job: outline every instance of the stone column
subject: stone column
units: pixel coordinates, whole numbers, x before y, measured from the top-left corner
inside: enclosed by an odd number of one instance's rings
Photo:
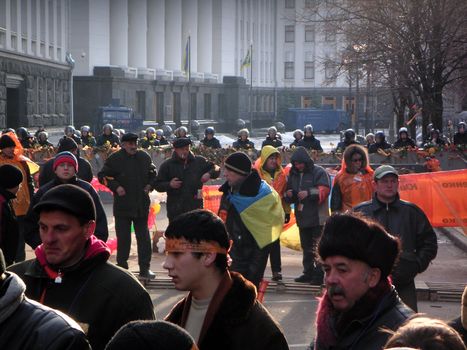
[[[49,42],[50,44],[49,35],[49,0],[44,0],[44,7],[45,5],[44,14],[45,14],[44,19],[44,26],[45,32],[44,30],[45,35],[44,44],[45,48],[44,52],[44,56],[45,58],[49,58],[50,57],[49,52]]]
[[[58,26],[57,7],[57,0],[53,0],[52,5],[53,3],[53,32],[52,36],[53,40],[53,60],[58,60],[57,52],[58,46]]]
[[[36,0],[36,27],[36,48],[35,52],[36,56],[41,57],[41,8],[41,0]]]
[[[19,52],[23,52],[22,41],[22,17],[21,4],[22,6],[21,0],[16,0],[16,20],[17,44],[17,51]]]
[[[60,0],[61,22],[60,20],[61,26],[61,40],[60,44],[61,50],[61,57],[59,58],[61,62],[65,62],[66,52],[68,51],[67,36],[66,38],[67,32],[66,28],[67,28],[68,23],[68,19],[67,15],[68,11],[66,11],[69,5],[67,5],[67,1],[65,0]]]
[[[185,51],[188,36],[190,36],[191,68],[191,72],[197,71],[197,67],[198,35],[198,0],[191,0],[187,1],[183,1],[182,8],[182,49],[182,58]]]
[[[32,23],[31,4],[31,0],[26,0],[26,7],[27,27],[27,38],[26,53],[29,55],[33,54],[32,53]]]
[[[165,0],[147,0],[148,20],[147,48],[148,60],[147,64],[149,68],[158,68],[163,69],[165,66]]]
[[[182,0],[166,0],[165,3],[165,65],[168,70],[181,70],[182,54],[182,27],[181,23],[182,13]]]
[[[139,68],[147,68],[147,5],[146,0],[131,0],[128,4],[128,28],[129,26],[128,35],[128,65]]]
[[[128,0],[112,0],[110,4],[110,64],[120,66],[128,66],[128,34],[129,36],[128,27]]]
[[[199,37],[197,48],[197,71],[199,72],[212,73],[212,31],[213,25],[212,18],[213,14],[212,9],[212,0],[198,0],[198,39]]]
[[[5,25],[6,23],[6,38],[5,45],[7,50],[11,50],[11,1],[9,0],[5,0],[5,14],[6,20]]]

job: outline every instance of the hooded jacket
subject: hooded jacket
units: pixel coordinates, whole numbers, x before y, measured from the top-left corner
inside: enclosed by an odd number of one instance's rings
[[[12,273],[7,273],[7,277],[3,282],[0,289],[0,349],[17,350],[84,350],[91,349],[85,335],[77,323],[64,314],[27,298],[24,294],[26,287],[22,280],[16,275]]]
[[[157,191],[162,192],[167,192],[167,214],[170,221],[180,214],[203,207],[203,200],[199,193],[203,185],[201,178],[205,173],[209,172],[212,180],[219,176],[220,171],[215,169],[215,165],[202,156],[196,156],[190,151],[185,162],[180,159],[174,151],[172,157],[164,161],[161,165],[154,186]],[[177,178],[183,181],[182,187],[175,189],[170,187],[170,182],[173,178]]]
[[[38,220],[39,222],[39,216],[33,209],[35,205],[39,203],[43,195],[49,190],[59,185],[63,184],[55,175],[53,180],[42,186],[39,189],[34,195],[28,212],[24,221],[24,230],[25,242],[34,249],[42,243],[40,238]],[[96,213],[96,226],[94,235],[99,239],[106,242],[108,238],[108,224],[106,214],[100,198],[95,189],[87,182],[75,177],[66,182],[69,184],[75,185],[87,191],[91,196],[95,205]]]
[[[209,305],[201,331],[198,346],[200,350],[212,350],[216,349],[231,350],[284,350],[289,349],[286,340],[280,327],[257,299],[256,289],[252,283],[247,280],[240,274],[233,272],[226,272]],[[185,326],[191,304],[192,297],[191,293],[175,305],[165,319],[182,327]]]
[[[283,168],[282,165],[281,155],[279,151],[272,146],[267,145],[262,148],[260,158],[257,159],[254,165],[259,174],[261,178],[267,182],[279,195],[282,199],[282,205],[285,213],[290,213],[290,206],[283,198],[287,182],[287,176],[290,170],[290,167]],[[274,173],[267,171],[264,167],[267,160],[272,154],[277,154],[277,166]]]
[[[10,265],[14,262],[17,250],[19,230],[16,216],[12,204],[12,200],[17,197],[12,193],[1,187],[0,184],[0,247],[4,254],[6,265]]]
[[[103,349],[107,343],[120,327],[133,320],[153,320],[155,316],[150,296],[144,288],[132,274],[108,262],[110,251],[105,243],[92,236],[88,242],[84,258],[73,266],[62,270],[57,270],[47,263],[42,245],[35,249],[36,259],[26,261],[12,266],[10,270],[18,275],[26,283],[26,296],[50,307],[60,310],[78,322],[85,332],[93,349]]]
[[[315,165],[305,148],[299,146],[293,154],[291,158],[292,167],[289,174],[286,187],[286,193],[289,189],[293,191],[292,197],[285,196],[286,202],[295,204],[295,212],[298,228],[309,228],[322,225],[329,215],[329,207],[326,198],[329,193],[330,181],[328,174],[322,167]],[[294,166],[294,162],[305,163],[305,168],[303,172],[299,172]],[[308,196],[301,202],[297,196],[299,191],[308,191]],[[303,207],[302,210],[297,210],[300,203]]]

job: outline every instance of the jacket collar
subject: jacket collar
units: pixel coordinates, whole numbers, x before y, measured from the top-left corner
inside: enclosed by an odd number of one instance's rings
[[[376,195],[374,192],[372,200],[370,204],[370,209],[374,211],[376,211],[383,208],[394,207],[394,208],[399,206],[401,201],[400,202],[400,197],[398,192],[396,195],[396,197],[393,202],[389,203],[384,203],[379,200]]]

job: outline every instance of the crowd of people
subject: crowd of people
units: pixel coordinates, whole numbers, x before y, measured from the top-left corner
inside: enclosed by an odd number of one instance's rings
[[[232,147],[238,149],[218,165],[191,151],[192,141],[185,126],[178,128],[170,141],[162,130],[149,127],[142,135],[117,131],[108,123],[96,139],[86,125],[80,131],[68,125],[58,144],[58,154],[41,166],[38,189],[34,190],[31,163],[23,154],[24,148],[34,147],[35,138],[25,129],[4,130],[0,140],[0,349],[119,349],[136,347],[143,349],[288,349],[288,342],[280,325],[258,299],[258,291],[270,258],[273,281],[282,282],[280,236],[284,225],[295,215],[302,251],[303,273],[294,281],[324,287],[316,315],[315,338],[309,341],[313,349],[386,349],[403,346],[426,349],[415,334],[429,334],[441,344],[435,349],[465,349],[460,333],[466,338],[467,312],[450,326],[438,320],[425,320],[418,315],[414,277],[426,269],[438,253],[436,234],[423,211],[415,204],[399,199],[399,174],[391,165],[384,165],[372,170],[367,156],[373,150],[389,148],[382,131],[374,134],[374,143],[364,146],[357,144],[354,130],[348,129],[338,146],[343,152],[342,166],[332,184],[328,173],[310,157],[310,150],[323,151],[311,124],[296,132],[290,164],[283,164],[278,148],[284,146],[276,127],[269,128],[256,163],[242,151],[254,148],[247,129],[241,129]],[[137,247],[139,278],[150,280],[156,277],[151,268],[151,239],[147,225],[150,206],[150,193],[154,190],[167,193],[168,226],[165,232],[166,257],[163,265],[177,290],[188,292],[162,321],[156,321],[155,306],[146,290],[128,269],[133,226]],[[121,146],[108,157],[97,175],[98,180],[112,191],[117,247],[116,265],[109,261],[107,218],[100,198],[91,184],[92,176],[89,163],[79,155],[81,147]],[[202,189],[205,183],[220,176],[222,165],[225,182],[218,188],[222,195],[217,214],[204,209]],[[170,143],[175,151],[157,168],[143,149]],[[207,127],[201,145],[215,149],[221,147],[213,127]],[[407,129],[401,128],[397,145],[412,147]],[[25,261],[25,242],[34,249],[35,258]],[[36,139],[48,146],[46,130],[38,130]],[[430,133],[432,143],[441,138],[435,132]],[[465,133],[464,124],[459,127],[459,141]]]

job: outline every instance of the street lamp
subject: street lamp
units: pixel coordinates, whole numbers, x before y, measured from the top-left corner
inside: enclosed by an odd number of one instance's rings
[[[74,125],[74,121],[73,94],[73,70],[75,66],[75,61],[72,56],[70,52],[67,52],[66,56],[65,58],[70,67],[70,88],[69,86],[70,94],[70,125]]]

